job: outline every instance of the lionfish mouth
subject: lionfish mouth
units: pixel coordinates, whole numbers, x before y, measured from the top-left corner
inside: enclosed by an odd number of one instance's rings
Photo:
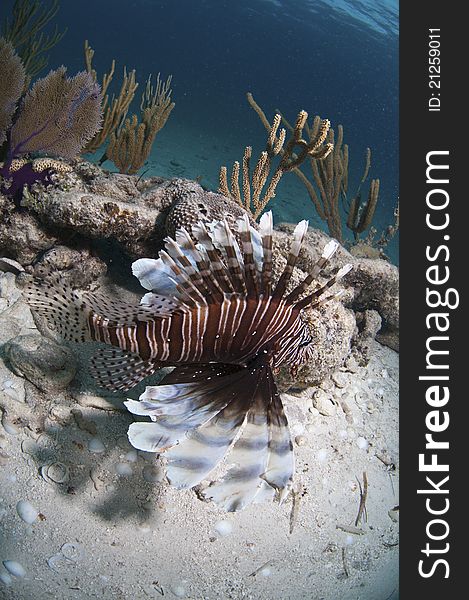
[[[115,391],[127,390],[161,366],[175,366],[156,386],[148,386],[138,401],[129,399],[125,404],[131,413],[151,420],[133,422],[128,431],[129,441],[138,450],[165,454],[168,482],[179,488],[190,488],[200,484],[226,457],[231,466],[223,477],[205,488],[201,493],[226,510],[233,511],[277,494],[281,501],[288,494],[294,473],[294,458],[287,420],[272,372],[284,362],[294,368],[303,361],[301,352],[311,341],[302,316],[304,307],[316,308],[338,294],[326,294],[330,287],[350,270],[351,265],[345,265],[326,283],[308,291],[338,247],[337,241],[329,242],[308,276],[291,290],[287,292],[308,226],[307,220],[300,222],[295,228],[287,263],[278,280],[273,282],[272,252],[273,225],[271,212],[262,215],[258,232],[251,226],[246,215],[237,222],[237,229],[232,230],[225,221],[193,225],[191,234],[183,228],[176,231],[175,239],[167,238],[158,259],[139,259],[132,266],[133,273],[147,291],[137,308],[92,294],[81,297],[66,287],[59,278],[31,283],[26,292],[31,307],[48,318],[65,339],[78,341],[95,340],[108,345],[97,352],[91,363],[91,372],[100,385]]]

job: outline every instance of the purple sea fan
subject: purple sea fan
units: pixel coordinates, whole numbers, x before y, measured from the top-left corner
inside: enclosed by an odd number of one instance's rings
[[[37,153],[68,158],[72,158],[77,155],[88,140],[92,138],[101,125],[102,115],[100,87],[88,72],[80,72],[70,79],[66,75],[66,68],[62,66],[41,79],[37,80],[21,102],[17,119],[10,131],[10,141],[8,150],[7,161],[29,153]]]

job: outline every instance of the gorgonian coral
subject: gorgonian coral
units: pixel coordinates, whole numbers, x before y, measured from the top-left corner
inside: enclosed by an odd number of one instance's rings
[[[0,140],[0,148],[6,138],[6,132],[10,128],[14,111],[23,91],[25,80],[25,71],[20,59],[14,50],[13,46],[2,38],[0,38]]]
[[[14,169],[14,161],[19,158],[37,155],[67,158],[74,158],[100,127],[102,118],[101,97],[100,87],[89,73],[81,72],[70,78],[66,76],[66,70],[63,66],[35,82],[29,91],[20,99],[24,82],[24,71],[21,67],[21,62],[9,43],[1,40],[0,51],[0,81],[2,82],[0,98],[0,142],[6,140],[4,151],[5,161],[0,167],[0,177],[4,178],[0,186],[1,192],[17,199],[25,185],[29,186],[37,181],[49,183],[50,174],[47,170],[38,172],[26,165]]]

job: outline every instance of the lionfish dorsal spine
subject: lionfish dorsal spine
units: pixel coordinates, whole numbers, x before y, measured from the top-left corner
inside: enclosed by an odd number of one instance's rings
[[[305,235],[307,231],[309,223],[305,219],[304,221],[299,222],[295,228],[293,233],[293,237],[286,265],[278,281],[273,294],[273,298],[282,298],[286,290],[289,283],[298,259]]]
[[[286,299],[287,303],[292,303],[298,299],[302,293],[304,293],[309,286],[315,281],[320,273],[328,263],[336,251],[339,246],[338,242],[335,240],[330,240],[326,245],[320,257],[313,266],[304,280],[297,286],[293,289]]]
[[[177,282],[184,290],[187,295],[197,304],[206,304],[206,294],[202,279],[195,265],[189,259],[182,250],[176,241],[169,237],[165,239],[166,249],[159,254],[165,262],[166,262],[173,272]]]
[[[181,265],[188,276],[194,288],[199,291],[202,297],[204,296],[206,291],[202,277],[195,258],[182,243],[182,245],[177,241],[171,238],[166,238],[165,241],[168,254]]]
[[[272,257],[273,235],[273,225],[272,212],[268,211],[262,215],[259,225],[260,233],[262,241],[263,257],[261,275],[260,293],[266,296],[270,296],[272,285]]]
[[[322,286],[295,304],[295,306],[300,310],[310,305],[313,308],[317,308],[319,305],[323,304],[337,296],[333,294],[328,297],[323,297],[323,294],[337,282],[345,276],[354,267],[350,262],[339,269],[335,275],[331,278]]]
[[[255,242],[252,235],[250,223],[247,215],[244,215],[244,218],[238,220],[238,231],[240,236],[241,246],[243,254],[244,264],[244,274],[247,293],[247,296],[257,298],[259,294],[258,270],[254,255],[254,246]]]
[[[246,284],[244,276],[244,263],[242,254],[238,243],[226,220],[217,222],[213,226],[212,233],[212,237],[215,247],[220,250],[224,259],[226,262],[227,272],[234,290],[237,294],[247,294]]]
[[[231,281],[226,272],[226,269],[213,243],[210,235],[204,222],[200,222],[192,226],[192,234],[196,239],[200,250],[204,252],[211,267],[211,270],[214,281],[222,293],[233,293],[234,291]]]
[[[202,282],[202,289],[206,296],[208,304],[212,304],[223,300],[223,293],[217,281],[213,276],[212,271],[211,264],[203,246],[196,247],[194,242],[188,232],[184,227],[176,231],[175,238],[181,249],[185,252],[196,267],[200,275]]]

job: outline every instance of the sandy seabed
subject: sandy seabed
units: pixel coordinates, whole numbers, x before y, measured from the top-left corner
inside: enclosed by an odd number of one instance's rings
[[[3,426],[0,431],[0,598],[20,600],[67,599],[139,600],[164,598],[283,600],[397,600],[398,589],[398,353],[375,342],[368,365],[350,370],[343,368],[322,384],[321,405],[316,401],[314,388],[282,395],[295,445],[296,473],[293,492],[281,506],[276,501],[253,505],[238,513],[224,513],[212,503],[201,501],[194,490],[178,491],[164,480],[164,459],[136,451],[127,442],[126,431],[133,418],[123,408],[123,397],[109,397],[91,387],[83,367],[68,391],[40,396],[32,384],[14,374],[0,357],[0,396]],[[29,310],[16,293],[11,295],[11,274],[0,274],[8,282],[9,296],[0,298],[0,345],[15,336],[36,332]],[[19,518],[17,502],[28,501],[39,514],[31,525]],[[15,561],[24,569],[23,577],[10,576],[2,561]],[[366,477],[366,503],[357,522]],[[130,395],[138,398],[138,389]]]

